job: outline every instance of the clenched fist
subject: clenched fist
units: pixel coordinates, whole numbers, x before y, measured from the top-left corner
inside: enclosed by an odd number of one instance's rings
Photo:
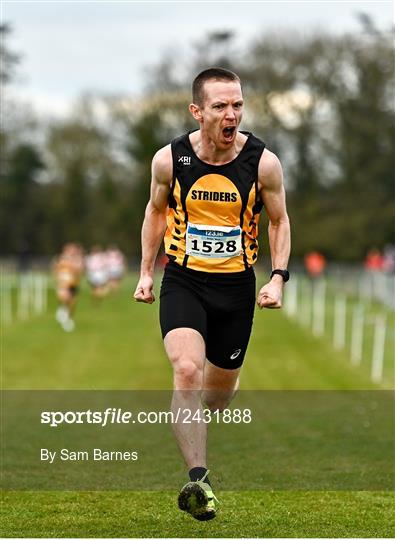
[[[275,276],[272,280],[261,288],[258,294],[257,299],[257,304],[260,309],[264,308],[277,309],[281,308],[282,304],[283,281],[281,276],[277,277]]]
[[[134,294],[134,299],[138,302],[142,302],[146,303],[151,304],[155,301],[155,297],[153,289],[153,279],[148,276],[144,276],[146,277],[141,277],[136,287]]]

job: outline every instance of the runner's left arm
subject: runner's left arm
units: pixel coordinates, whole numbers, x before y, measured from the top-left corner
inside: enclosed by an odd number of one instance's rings
[[[268,231],[270,251],[272,264],[272,269],[286,269],[288,264],[291,243],[290,238],[290,224],[286,209],[285,192],[283,182],[283,177],[281,164],[276,155],[266,149],[262,155],[259,166],[258,177],[258,185],[260,190],[260,194],[269,218],[269,227]],[[260,289],[257,299],[257,303],[260,308],[281,308],[283,288],[284,284],[282,276],[276,274],[270,281]]]

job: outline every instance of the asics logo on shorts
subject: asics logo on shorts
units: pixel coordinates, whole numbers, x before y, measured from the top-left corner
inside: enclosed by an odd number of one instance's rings
[[[241,352],[241,349],[236,349],[230,357],[230,359],[234,360],[235,359],[238,357]]]

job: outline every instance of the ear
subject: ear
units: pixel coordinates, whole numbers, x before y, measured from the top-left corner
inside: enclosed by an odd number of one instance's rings
[[[203,118],[200,107],[197,105],[193,103],[192,102],[189,106],[189,110],[195,120],[199,122],[202,122]]]

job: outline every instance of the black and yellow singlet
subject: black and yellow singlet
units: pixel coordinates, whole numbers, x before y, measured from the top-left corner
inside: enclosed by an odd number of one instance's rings
[[[263,205],[258,192],[258,166],[265,144],[251,133],[243,132],[248,137],[241,151],[234,160],[223,165],[212,165],[199,160],[192,147],[188,133],[172,141],[173,173],[167,216],[167,228],[165,236],[165,251],[170,260],[184,267],[199,271],[210,272],[240,272],[252,266],[257,259],[258,245],[257,241],[259,216]]]

